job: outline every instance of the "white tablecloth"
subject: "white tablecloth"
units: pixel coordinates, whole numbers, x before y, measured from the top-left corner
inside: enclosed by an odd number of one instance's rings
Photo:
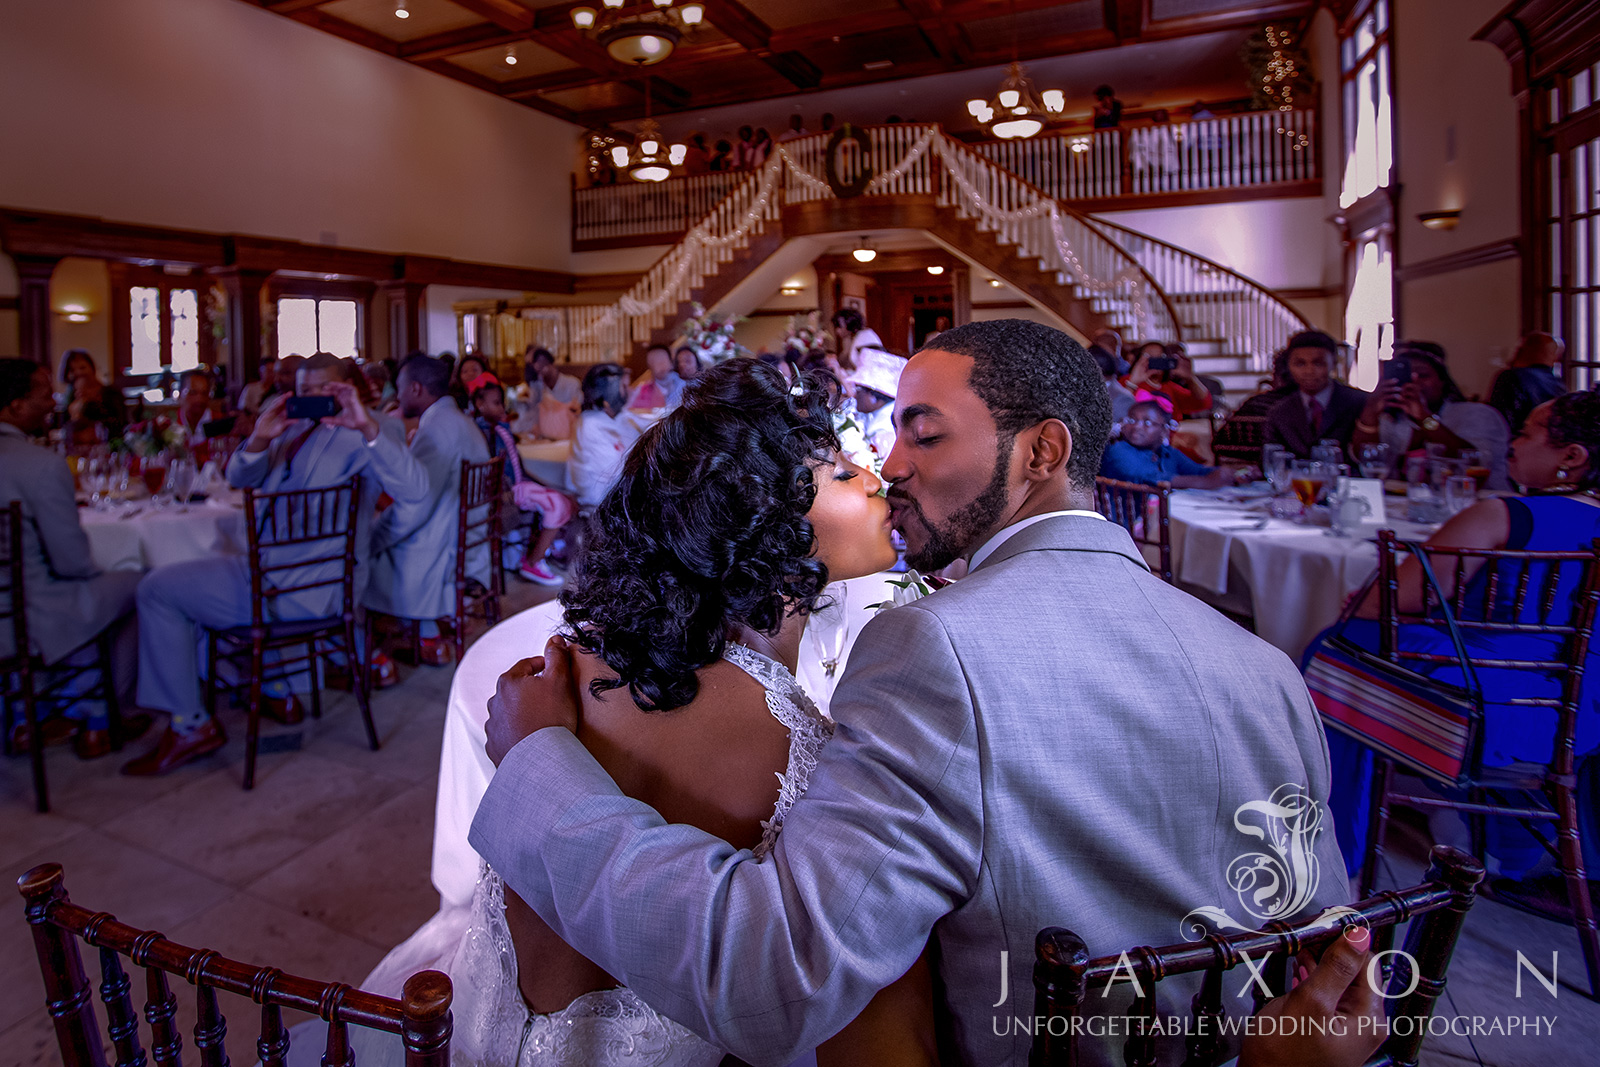
[[[1434,528],[1414,525],[1397,516],[1364,526],[1360,537],[1335,537],[1324,527],[1302,526],[1288,520],[1270,519],[1262,529],[1239,529],[1261,516],[1265,501],[1246,506],[1227,503],[1215,492],[1190,490],[1173,493],[1171,509],[1174,574],[1180,583],[1201,597],[1226,606],[1229,600],[1246,596],[1258,635],[1298,660],[1315,635],[1337,620],[1346,598],[1366,581],[1376,566],[1375,534],[1380,527],[1394,528],[1402,537],[1424,539]]]
[[[526,474],[548,487],[570,492],[568,466],[572,451],[572,442],[568,440],[520,442],[518,449]]]
[[[107,510],[80,509],[79,517],[89,541],[93,559],[102,570],[146,570],[163,565],[244,552],[246,547],[242,510],[228,503],[201,502],[181,511],[174,505],[157,510],[144,501],[129,505],[123,504]]]

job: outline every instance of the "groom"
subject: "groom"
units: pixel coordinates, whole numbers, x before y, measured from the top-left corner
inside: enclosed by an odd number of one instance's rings
[[[838,728],[765,863],[625,797],[572,734],[577,715],[563,654],[539,677],[529,660],[504,677],[488,723],[489,754],[500,765],[474,821],[471,843],[562,938],[665,1014],[753,1064],[783,1064],[838,1031],[913,963],[932,939],[944,1040],[964,1064],[1023,1064],[1030,1039],[1011,1020],[1032,1015],[1033,937],[1048,924],[1072,928],[1096,955],[1179,940],[1181,919],[1197,907],[1221,907],[1257,927],[1227,883],[1228,861],[1263,844],[1235,829],[1235,812],[1289,785],[1323,805],[1329,780],[1324,736],[1299,674],[1283,654],[1151,575],[1127,533],[1093,512],[1093,486],[1111,415],[1097,364],[1063,332],[1011,319],[948,330],[906,366],[897,397],[897,441],[882,470],[910,564],[927,571],[966,557],[970,575],[931,597],[882,613],[862,631],[832,702]],[[1348,898],[1332,831],[1312,840],[1311,877],[1290,888],[1297,907],[1269,917],[1294,921]]]

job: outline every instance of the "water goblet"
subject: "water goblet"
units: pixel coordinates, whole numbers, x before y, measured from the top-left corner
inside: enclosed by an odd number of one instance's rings
[[[1460,455],[1460,461],[1464,469],[1464,474],[1471,477],[1475,480],[1479,490],[1486,488],[1491,472],[1488,453],[1477,450],[1463,450]]]
[[[1358,455],[1362,477],[1372,479],[1387,479],[1390,469],[1391,449],[1387,443],[1370,443],[1361,446]]]
[[[179,456],[170,462],[163,491],[179,503],[179,513],[188,511],[189,500],[193,492],[196,472],[192,461]]]
[[[1310,460],[1328,464],[1338,464],[1342,457],[1342,450],[1337,441],[1330,439],[1323,439],[1311,449]]]
[[[1478,481],[1470,475],[1451,475],[1445,482],[1443,497],[1446,511],[1449,515],[1457,514],[1477,501]]]

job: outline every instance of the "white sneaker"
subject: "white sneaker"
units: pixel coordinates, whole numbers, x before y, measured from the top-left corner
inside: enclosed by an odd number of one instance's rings
[[[525,557],[517,572],[520,576],[535,583],[546,586],[558,586],[564,583],[564,578],[553,570],[546,561],[542,560],[531,562]]]

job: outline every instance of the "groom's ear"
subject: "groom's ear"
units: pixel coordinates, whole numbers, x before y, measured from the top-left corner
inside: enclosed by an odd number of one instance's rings
[[[1031,438],[1023,472],[1024,478],[1029,481],[1042,482],[1053,480],[1065,470],[1073,449],[1072,433],[1060,419],[1047,419],[1018,436]]]

